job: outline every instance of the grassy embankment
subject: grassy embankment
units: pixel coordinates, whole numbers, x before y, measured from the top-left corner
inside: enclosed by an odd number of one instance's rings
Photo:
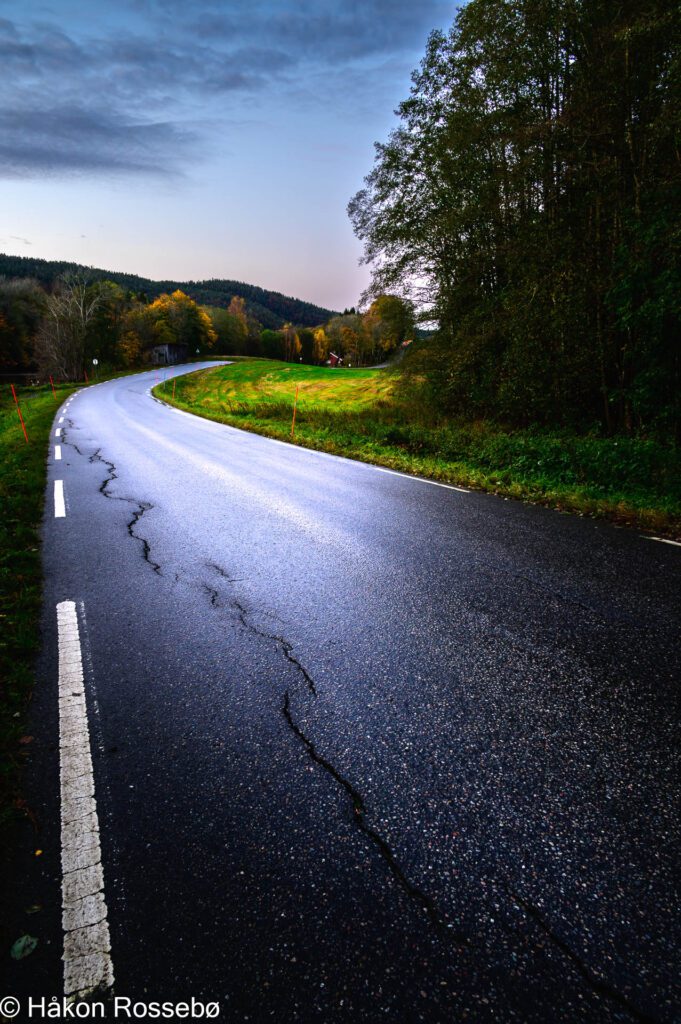
[[[290,440],[292,408],[296,385],[300,385],[294,443],[441,480],[579,513],[603,517],[674,536],[681,535],[681,458],[677,450],[650,440],[573,435],[543,430],[506,430],[492,423],[435,422],[425,409],[398,389],[396,372],[356,369],[336,370],[261,360],[240,360],[231,366],[199,371],[177,379],[174,404],[193,413],[276,438]],[[157,387],[156,395],[172,403],[172,384]]]
[[[0,730],[0,824],[5,824],[14,810],[20,810],[22,805],[18,783],[22,749],[26,749],[25,724],[34,678],[34,660],[38,648],[42,582],[39,535],[45,493],[46,461],[51,428],[57,407],[78,385],[58,386],[56,401],[50,387],[18,388],[18,395],[30,443],[25,442],[9,385],[3,385],[0,394],[0,502],[3,512],[0,522]]]

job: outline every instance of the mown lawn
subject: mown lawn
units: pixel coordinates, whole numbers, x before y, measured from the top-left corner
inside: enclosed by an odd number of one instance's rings
[[[176,379],[174,399],[172,381],[155,388],[155,394],[181,408],[215,420],[294,443],[432,478],[579,513],[604,517],[673,536],[681,536],[681,459],[678,449],[653,440],[574,435],[544,430],[505,429],[489,422],[436,422],[428,410],[401,390],[397,371],[314,367],[263,360],[239,360],[229,366],[198,371]],[[298,393],[295,437],[291,439],[291,422],[296,386]]]
[[[334,369],[260,359],[237,361],[230,366],[202,371],[182,379],[182,393],[211,410],[241,403],[250,405],[264,403],[275,405],[283,402],[288,406],[299,384],[299,409],[316,409],[343,412],[355,412],[372,407],[383,400],[388,401],[392,395],[394,380],[382,371],[369,369]]]

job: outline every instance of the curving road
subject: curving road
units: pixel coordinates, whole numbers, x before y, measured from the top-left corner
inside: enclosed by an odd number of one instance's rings
[[[678,1019],[678,701],[681,550],[612,526],[442,486],[285,445],[173,411],[150,397],[153,372],[84,389],[57,416],[61,460],[51,450],[44,530],[45,593],[44,646],[33,710],[30,794],[40,825],[41,857],[27,857],[14,897],[17,926],[41,939],[36,952],[11,968],[16,993],[62,994],[61,851],[73,822],[64,824],[57,711],[65,670],[57,651],[79,641],[101,848],[103,888],[116,994],[141,999],[215,999],[229,1022],[614,1021]],[[27,920],[20,915],[37,899],[44,909]]]

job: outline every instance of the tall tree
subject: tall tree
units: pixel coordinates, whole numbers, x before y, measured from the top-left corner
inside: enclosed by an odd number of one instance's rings
[[[380,358],[395,351],[405,340],[413,338],[414,328],[414,313],[412,304],[395,295],[379,295],[371,304],[369,308],[363,316],[363,326],[371,352],[372,358]]]
[[[91,286],[84,275],[77,273],[67,273],[58,281],[54,291],[45,297],[45,312],[36,341],[36,358],[42,370],[68,380],[80,380],[83,374],[86,337],[96,313],[103,301],[104,293],[98,285]]]
[[[45,294],[33,279],[19,278],[10,280],[0,279],[0,366],[16,369],[24,369],[32,365],[34,340],[45,308]]]
[[[678,335],[678,227],[679,49],[681,21],[669,0],[502,0],[470,0],[448,35],[433,33],[409,97],[399,108],[400,122],[386,144],[377,146],[376,163],[363,188],[348,208],[374,274],[369,298],[387,290],[413,297],[425,320],[438,325],[438,343],[420,357],[435,399],[447,408],[523,421],[602,423],[606,429],[631,429],[660,421],[680,423],[672,395],[679,393],[679,367],[671,339]]]

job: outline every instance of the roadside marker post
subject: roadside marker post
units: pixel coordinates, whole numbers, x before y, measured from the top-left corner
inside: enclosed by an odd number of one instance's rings
[[[85,379],[86,384],[89,384],[89,380],[88,376],[87,371],[88,370],[84,369],[84,373]]]
[[[176,381],[174,377],[173,379],[173,384],[172,395],[173,401],[175,398],[175,391]]]
[[[52,375],[51,377],[50,375],[50,382],[55,400],[57,400],[57,398],[54,384]]]
[[[292,426],[291,431],[291,437],[294,437],[297,405],[298,396],[299,388],[299,384],[297,384],[293,410]]]
[[[28,443],[28,439],[25,425],[16,393],[15,389],[14,384],[11,384],[11,388],[14,399],[19,417],[21,425],[24,435],[26,443]]]

